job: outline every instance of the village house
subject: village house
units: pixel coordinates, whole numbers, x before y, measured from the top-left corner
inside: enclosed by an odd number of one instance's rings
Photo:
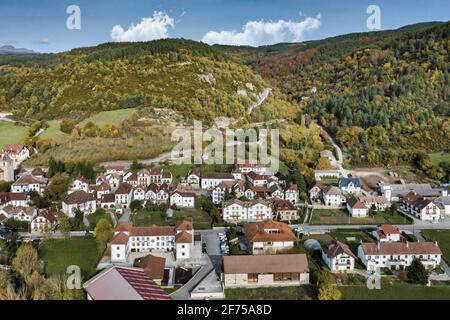
[[[158,285],[155,282],[143,269],[137,268],[113,266],[113,267],[105,269],[83,284],[83,288],[87,291],[87,300],[116,300],[120,301],[133,300],[171,300],[170,296]]]
[[[267,183],[267,177],[265,176],[252,171],[245,175],[247,181],[251,184],[255,186],[265,186]]]
[[[31,231],[34,232],[44,233],[54,231],[58,223],[58,221],[57,217],[58,211],[56,208],[52,207],[51,208],[43,209],[39,210],[39,212],[37,216],[32,219],[31,224]]]
[[[88,193],[90,192],[90,184],[88,180],[83,177],[76,177],[78,178],[74,179],[70,186],[69,193],[71,193],[78,190],[82,190]]]
[[[100,200],[105,195],[111,193],[111,190],[109,184],[108,184],[104,181],[103,180],[100,184],[92,185],[89,186],[89,193],[93,193],[96,197],[96,198]]]
[[[293,221],[297,221],[299,218],[298,210],[295,207],[290,201],[279,199],[274,199],[272,202],[274,216],[278,218],[281,221],[286,221],[290,222]]]
[[[397,227],[390,224],[382,224],[377,227],[377,230],[372,231],[372,234],[375,239],[379,242],[397,242],[401,241],[401,233],[399,229]]]
[[[331,272],[349,272],[354,270],[355,262],[356,257],[347,245],[342,243],[338,241],[334,241],[329,244],[322,251],[322,258],[325,264],[327,265]]]
[[[144,201],[146,200],[146,194],[147,192],[146,187],[140,186],[133,188],[132,194],[132,198],[133,200]]]
[[[388,207],[388,203],[385,197],[381,196],[377,196],[370,195],[366,196],[363,196],[359,198],[361,202],[365,204],[367,208],[372,209],[370,208],[375,208],[375,210],[379,211],[383,211],[387,209]]]
[[[37,211],[34,207],[25,207],[8,205],[0,210],[0,215],[4,216],[8,219],[13,219],[19,221],[27,222],[31,222]]]
[[[166,268],[165,269],[166,263],[166,258],[162,257],[158,257],[153,255],[148,255],[143,257],[135,259],[134,263],[134,267],[137,267],[143,269],[145,273],[146,273],[154,280],[156,284],[161,285],[163,278],[164,280],[164,275]]]
[[[366,217],[368,214],[368,210],[369,210],[366,205],[357,198],[356,197],[352,195],[347,200],[347,209],[352,217]]]
[[[335,161],[335,157],[332,151],[328,150],[324,150],[320,152],[320,156],[321,158],[325,158],[329,160],[330,162]]]
[[[116,203],[115,195],[114,193],[110,193],[102,196],[100,204],[101,208],[106,209],[115,209]]]
[[[215,204],[220,204],[225,200],[225,196],[227,192],[231,195],[234,185],[235,187],[236,182],[234,181],[225,181],[215,187],[214,188],[211,193],[212,201]]]
[[[132,200],[133,193],[133,189],[132,186],[126,183],[122,183],[116,191],[115,194],[115,207],[116,211],[123,212],[124,209],[128,209]]]
[[[409,266],[410,266],[414,259],[418,259],[423,264],[426,269],[431,270],[435,269],[440,264],[442,253],[436,242],[378,242],[376,243],[363,243],[358,248],[358,256],[369,271],[375,271],[379,272],[381,268],[387,268],[391,270],[404,270]]]
[[[314,172],[314,176],[315,180],[320,180],[323,178],[337,178],[341,177],[341,172],[340,170],[336,168],[337,169],[321,170],[315,170]]]
[[[126,167],[124,166],[117,166],[113,165],[111,166],[105,166],[105,174],[107,175],[114,174],[118,174],[121,176],[123,176],[124,175],[126,171]]]
[[[234,181],[234,176],[230,173],[226,173],[210,172],[208,173],[202,173],[201,180],[201,189],[212,189],[217,186],[223,182],[230,181],[230,182]]]
[[[272,254],[276,252],[293,248],[295,243],[298,239],[297,238],[287,224],[270,220],[259,222],[244,224],[244,232],[246,239],[249,244],[253,254]]]
[[[28,174],[23,176],[14,182],[11,187],[11,192],[18,193],[28,193],[34,191],[38,193],[43,193],[46,187],[46,183],[45,180],[36,178],[30,174]]]
[[[272,198],[284,199],[284,191],[282,187],[277,183],[272,183],[268,188],[270,193],[269,194],[269,198],[274,199]]]
[[[156,168],[145,169],[141,169],[137,174],[138,180],[138,184],[142,186],[148,186],[151,184],[155,184],[160,185],[164,183],[163,180],[163,170],[159,168],[155,167]],[[169,179],[170,180],[169,184],[171,181],[171,173],[168,177],[166,174],[165,180]]]
[[[234,166],[234,171],[239,172],[245,174],[252,172],[263,175],[266,173],[266,167],[261,164],[257,163],[253,163],[250,161],[245,161],[244,163],[240,164],[239,163]]]
[[[174,227],[169,226],[134,227],[128,222],[119,224],[114,231],[114,236],[111,242],[111,262],[126,262],[131,252],[142,252],[163,251],[169,252],[174,251],[176,260],[189,259],[193,248],[194,240],[194,230],[192,222],[188,221],[180,221]]]
[[[0,153],[0,181],[4,181],[9,182],[14,181],[14,163],[13,161],[8,154],[4,153]]]
[[[434,188],[429,184],[380,184],[380,190],[381,194],[386,198],[388,202],[400,202],[403,200],[404,196],[411,192],[413,192],[423,197],[433,197],[448,196],[448,190],[445,188]]]
[[[62,210],[68,217],[73,218],[75,215],[75,210],[79,210],[85,214],[89,214],[95,212],[97,208],[96,205],[96,200],[94,195],[84,192],[86,191],[79,190],[67,195],[62,202]]]
[[[268,220],[272,220],[272,209],[271,205],[267,202],[263,200],[259,199],[250,201],[243,201],[235,199],[231,200],[223,203],[222,214],[224,221],[232,223],[249,222]]]
[[[323,189],[322,193],[322,197],[325,204],[325,205],[330,206],[340,206],[346,202],[346,200],[339,189],[333,186],[328,186]]]
[[[1,209],[9,205],[20,207],[25,207],[29,206],[29,196],[25,193],[0,192],[0,209]]]
[[[137,174],[131,172],[127,172],[123,177],[123,182],[126,183],[130,184],[131,186],[135,188],[139,186],[138,179],[138,178]]]
[[[14,169],[17,169],[23,161],[24,161],[30,157],[30,154],[28,148],[23,145],[19,144],[8,144],[3,147],[2,153],[6,153],[13,161]]]
[[[405,212],[414,216],[419,219],[423,221],[438,221],[441,217],[440,206],[434,201],[435,197],[424,197],[415,192],[410,192],[404,196],[400,209]]]
[[[155,183],[153,183],[148,186],[146,195],[146,199],[152,203],[155,204],[160,204],[169,203],[170,195],[170,186],[167,184],[158,185]]]
[[[440,197],[435,199],[434,201],[438,206],[442,215],[445,216],[449,216],[450,214],[450,196],[442,196]]]
[[[315,201],[320,200],[323,186],[321,181],[315,181],[314,185],[313,185],[309,191],[311,201]]]
[[[197,170],[192,170],[188,175],[186,178],[186,183],[191,186],[199,188],[200,186],[201,180],[201,176],[199,171]]]
[[[339,181],[338,186],[340,190],[344,193],[353,194],[359,194],[361,191],[361,183],[359,178],[340,178]]]
[[[309,283],[309,273],[308,262],[305,254],[281,254],[275,255],[224,256],[224,269],[222,278],[224,283],[224,288],[241,288],[272,287],[297,286]]]
[[[297,185],[293,183],[291,183],[285,188],[284,200],[289,201],[294,204],[297,204],[299,201],[299,189]]]
[[[195,193],[176,190],[170,197],[170,204],[171,206],[175,206],[179,208],[194,208],[195,206]]]

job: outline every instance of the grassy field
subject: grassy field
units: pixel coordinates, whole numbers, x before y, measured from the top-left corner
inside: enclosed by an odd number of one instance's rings
[[[62,132],[60,130],[60,126],[61,120],[50,120],[52,121],[48,121],[48,123],[49,127],[40,135],[41,138],[46,139],[52,139],[56,141],[58,143],[63,143],[67,142],[70,138],[70,135]]]
[[[351,217],[349,213],[344,209],[314,209],[311,224],[316,225],[338,225],[347,224],[351,225],[356,224],[365,224],[369,225],[373,224],[376,225],[381,223],[402,224],[412,224],[411,220],[405,216],[397,212],[390,214],[392,213],[388,211],[384,212],[379,212],[373,217],[367,217],[357,218]]]
[[[22,140],[28,129],[28,127],[24,126],[16,126],[14,123],[5,121],[0,121],[0,149],[1,149],[7,144],[11,144],[20,143]]]
[[[47,275],[58,274],[62,274],[66,273],[67,267],[71,265],[76,265],[80,267],[83,278],[86,280],[97,272],[96,267],[100,257],[96,241],[94,239],[74,238],[73,239],[59,240],[46,240],[41,243],[38,249],[40,259],[44,260],[45,271]]]
[[[424,237],[429,240],[436,241],[437,241],[440,248],[443,253],[444,257],[447,262],[450,262],[450,230],[422,230],[421,232]]]
[[[450,153],[431,153],[433,154],[429,154],[431,160],[433,164],[433,165],[437,165],[441,162],[450,162]]]
[[[136,109],[119,109],[121,110],[106,111],[98,113],[80,122],[76,127],[83,127],[89,122],[93,123],[99,127],[102,127],[108,124],[111,124],[117,127],[121,127],[123,121],[129,119],[136,111]]]
[[[382,286],[382,288],[378,290],[377,289],[371,290],[364,286],[355,286],[339,287],[339,289],[343,295],[343,300],[450,300],[450,286],[434,286],[430,287],[401,283],[395,283],[394,285],[388,286]]]
[[[207,164],[198,165],[190,164],[182,164],[180,165],[173,165],[163,166],[164,171],[170,171],[172,174],[175,181],[179,181],[184,178],[194,169],[198,170],[204,173],[209,172],[226,172],[230,171],[229,165]]]
[[[361,240],[363,242],[374,242],[374,240],[370,235],[365,232],[361,230],[335,230],[330,232],[330,236],[334,239],[343,243],[347,244],[354,253],[357,254],[357,248],[360,244]],[[348,240],[347,238],[355,238],[355,240],[353,241]]]
[[[263,288],[248,289],[240,288],[225,289],[225,296],[226,300],[311,300],[313,295],[309,286],[295,286],[291,287]]]
[[[185,220],[194,221],[194,229],[209,229],[211,226],[211,219],[207,213],[200,209],[195,208],[191,209],[186,209],[174,211],[173,219],[167,221],[165,212],[157,211],[142,210],[136,215],[132,216],[133,226],[150,226],[154,224],[159,225],[170,225],[175,224],[179,221],[184,219]]]

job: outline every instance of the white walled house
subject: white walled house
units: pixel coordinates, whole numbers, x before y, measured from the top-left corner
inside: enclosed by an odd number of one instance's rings
[[[267,183],[267,177],[265,176],[252,171],[247,174],[246,175],[246,180],[251,184],[255,186],[265,186]]]
[[[137,187],[135,187],[132,192],[133,193],[132,196],[133,200],[145,201],[146,199],[146,195],[147,191],[145,187],[139,186]]]
[[[29,196],[25,193],[0,192],[0,209],[1,209],[9,205],[17,207],[26,207],[30,206],[29,203]]]
[[[234,178],[232,174],[228,173],[209,172],[211,173],[202,173],[201,180],[201,189],[212,189],[217,186],[224,182],[233,182]]]
[[[79,210],[85,214],[89,214],[95,212],[97,208],[96,204],[96,200],[94,195],[85,192],[81,190],[79,190],[67,195],[62,202],[62,210],[68,217],[73,218],[75,215],[75,210]]]
[[[269,287],[275,287],[298,286],[309,283],[309,273],[308,262],[305,254],[279,254],[275,255],[252,255],[224,256],[224,269],[222,278],[224,283],[224,288],[246,288]]]
[[[352,194],[359,194],[361,191],[361,182],[359,178],[340,178],[339,181],[338,186],[341,191],[345,193]]]
[[[24,175],[13,183],[11,187],[11,192],[18,193],[28,193],[34,191],[38,193],[43,193],[43,190],[44,192],[46,186],[46,182],[42,179],[37,178],[31,175],[31,174],[28,174]]]
[[[368,214],[368,210],[367,206],[354,196],[351,196],[347,201],[347,209],[352,217],[366,217]]]
[[[369,271],[380,271],[381,268],[387,268],[391,270],[404,270],[409,266],[410,266],[414,259],[418,259],[423,264],[426,269],[431,270],[435,269],[441,262],[442,253],[436,242],[378,242],[376,243],[363,243],[358,248],[358,256]]]
[[[49,232],[53,231],[56,227],[58,223],[58,221],[57,216],[58,212],[56,208],[52,207],[53,208],[44,209],[40,210],[38,215],[34,217],[32,221],[31,222],[31,232],[38,232],[40,233]]]
[[[252,254],[260,254],[275,253],[281,250],[285,250],[293,248],[295,243],[298,239],[297,238],[287,224],[270,220],[259,222],[244,224],[244,233],[248,243],[250,244],[250,249],[252,250]]]
[[[395,226],[388,224],[382,224],[378,226],[377,230],[372,231],[372,234],[375,239],[379,242],[400,242],[401,240],[401,233],[399,229]]]
[[[236,183],[235,181],[230,181],[232,182],[224,182],[215,187],[214,188],[211,192],[212,201],[214,204],[218,204],[222,203],[225,199],[226,192],[232,193],[233,188]]]
[[[232,223],[249,222],[261,221],[268,220],[272,220],[272,209],[271,205],[267,202],[259,199],[250,201],[242,201],[235,199],[223,203],[222,214],[224,221]]]
[[[8,144],[3,147],[3,148],[2,152],[8,154],[9,157],[13,160],[14,168],[15,170],[19,167],[22,162],[29,158],[30,154],[28,148],[23,145],[19,144]]]
[[[151,184],[150,184],[147,190],[146,197],[147,200],[154,204],[156,204],[169,203],[170,197],[170,186],[166,184],[163,184],[159,186],[157,184],[153,183]]]
[[[246,174],[252,172],[263,175],[266,173],[266,167],[261,164],[256,163],[252,163],[249,161],[245,161],[245,163],[240,164],[236,164],[234,168],[234,171]]]
[[[330,243],[322,252],[322,258],[324,262],[332,272],[349,272],[354,270],[356,256],[355,256],[347,245],[337,241]]]
[[[176,190],[170,197],[170,204],[171,206],[175,206],[181,208],[194,208],[195,206],[195,193],[187,192]]]
[[[19,221],[27,222],[31,222],[37,212],[36,208],[32,207],[24,207],[8,205],[0,210],[0,215],[4,215],[7,219],[13,219]]]
[[[129,208],[133,195],[133,190],[132,186],[126,183],[122,183],[116,191],[115,194],[115,203],[116,201],[115,207],[116,211],[122,211],[125,209]]]
[[[433,201],[439,206],[440,210],[442,216],[449,216],[450,214],[450,196],[442,196],[438,198]]]
[[[284,200],[288,201],[294,204],[297,204],[299,201],[299,189],[297,185],[292,183],[285,189],[284,194]]]
[[[70,187],[69,192],[70,193],[74,191],[80,190],[84,191],[88,193],[90,192],[90,184],[88,180],[83,177],[77,177],[72,183]]]
[[[325,204],[325,205],[332,206],[340,206],[346,202],[346,200],[339,189],[335,187],[331,186],[328,186],[323,189],[322,193],[322,197]]]
[[[200,187],[201,180],[201,176],[199,172],[195,170],[194,170],[190,172],[186,178],[186,181],[188,185],[195,187]]]
[[[111,261],[114,263],[122,263],[127,261],[130,253],[135,252],[144,253],[156,251],[165,252],[175,251],[175,256],[177,260],[190,259],[194,241],[194,231],[192,222],[186,221],[181,221],[173,227],[168,226],[134,227],[128,222],[119,223],[114,231],[114,235],[111,244]]]

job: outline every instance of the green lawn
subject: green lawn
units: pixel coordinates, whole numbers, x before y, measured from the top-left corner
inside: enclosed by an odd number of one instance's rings
[[[135,107],[132,109],[123,109],[110,111],[106,111],[95,114],[79,123],[76,127],[83,127],[89,122],[93,123],[99,127],[102,127],[108,124],[111,124],[117,127],[121,127],[123,121],[129,119],[136,111]]]
[[[112,226],[113,224],[113,220],[112,222],[111,216],[109,212],[103,212],[103,209],[102,211],[96,212],[87,216],[87,218],[90,224],[90,230],[94,230],[95,227],[99,220],[103,218],[107,219],[111,224]]]
[[[211,226],[211,219],[208,214],[204,211],[197,208],[191,209],[176,210],[171,221],[167,221],[165,212],[157,211],[143,210],[132,216],[132,221],[134,226],[150,226],[154,224],[157,225],[172,225],[176,223],[181,220],[188,220],[194,222],[194,229],[209,229]]]
[[[225,296],[226,300],[311,300],[313,296],[311,288],[308,286],[294,286],[292,287],[285,287],[263,288],[248,289],[240,288],[235,288],[225,289]]]
[[[72,238],[73,239],[59,240],[46,240],[41,243],[38,249],[40,259],[44,260],[45,271],[47,275],[58,274],[62,274],[66,273],[67,267],[71,265],[76,265],[80,267],[84,281],[96,273],[96,266],[100,258],[96,241],[94,239]]]
[[[375,289],[371,290],[364,286],[355,286],[339,287],[339,289],[343,295],[343,300],[450,300],[450,286],[433,286],[429,287],[402,283],[396,283],[393,285],[384,285],[380,290]]]
[[[370,235],[365,232],[361,230],[334,230],[330,232],[330,236],[334,239],[343,243],[347,244],[354,253],[357,254],[357,249],[360,244],[361,240],[363,242],[374,242],[374,240]],[[347,239],[350,238],[355,238],[355,240],[353,241]]]
[[[436,241],[437,241],[440,248],[443,253],[444,257],[447,262],[450,262],[450,230],[422,230],[421,232],[424,237],[429,240]]]
[[[411,219],[397,212],[393,212],[387,211],[383,212],[379,212],[373,217],[365,217],[361,218],[351,217],[347,210],[343,209],[313,209],[313,216],[311,222],[312,225],[338,225],[347,224],[352,225],[359,224],[376,225],[381,223],[402,224],[410,224],[412,223]]]
[[[17,126],[12,122],[4,121],[0,121],[0,149],[1,149],[7,144],[12,144],[21,143],[28,130],[28,127],[24,126]]]
[[[209,172],[227,172],[231,169],[227,165],[209,164],[196,165],[192,164],[183,164],[179,165],[173,165],[163,166],[164,171],[170,171],[172,174],[175,181],[179,181],[187,176],[194,168],[204,173]]]
[[[52,121],[48,121],[48,123],[49,127],[40,135],[41,138],[46,139],[52,139],[56,141],[58,143],[63,143],[67,142],[70,138],[70,135],[62,132],[60,130],[60,126],[61,120],[50,120]]]
[[[437,165],[442,162],[450,162],[450,153],[446,153],[440,152],[442,153],[435,153],[429,154],[431,160],[433,164],[433,165]]]

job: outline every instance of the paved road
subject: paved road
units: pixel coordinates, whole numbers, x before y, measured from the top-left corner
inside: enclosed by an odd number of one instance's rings
[[[343,164],[343,154],[342,149],[338,146],[336,142],[331,136],[323,127],[319,125],[315,122],[313,122],[313,124],[320,128],[324,134],[329,140],[333,146],[336,152],[337,156],[337,164],[342,166]]]
[[[267,88],[263,90],[263,91],[259,96],[259,98],[257,102],[250,106],[248,110],[247,109],[247,114],[251,114],[253,110],[261,105],[262,105],[269,95],[272,90],[271,88]]]
[[[130,221],[131,211],[132,210],[126,209],[123,214],[119,220],[119,222],[128,222]]]

